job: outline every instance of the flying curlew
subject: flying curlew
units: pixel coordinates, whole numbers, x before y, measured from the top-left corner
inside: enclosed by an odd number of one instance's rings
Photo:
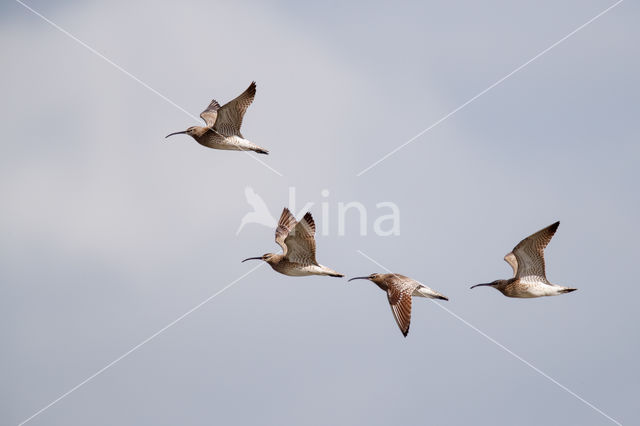
[[[288,208],[284,208],[275,233],[275,241],[283,250],[282,254],[267,253],[262,256],[247,258],[241,262],[257,259],[265,261],[277,272],[290,276],[299,276],[320,275],[336,277],[343,277],[344,275],[316,262],[315,231],[315,224],[311,214],[307,211],[302,220],[297,221]]]
[[[448,300],[448,298],[412,279],[403,275],[391,273],[385,274],[379,274],[375,273],[365,277],[356,277],[349,280],[363,279],[372,281],[381,289],[386,292],[391,309],[395,319],[403,335],[406,337],[409,331],[411,316],[412,296],[424,297],[435,299]]]
[[[548,244],[559,226],[559,221],[522,240],[513,250],[504,257],[505,261],[510,264],[514,272],[514,278],[503,280],[496,280],[490,283],[478,284],[471,287],[490,286],[498,290],[508,297],[523,298],[530,298],[546,296],[553,296],[578,290],[574,288],[570,288],[552,284],[547,280],[545,272],[544,249]]]
[[[208,107],[199,115],[206,123],[206,127],[193,126],[184,131],[176,132],[167,135],[166,138],[173,135],[180,134],[186,134],[192,137],[200,144],[206,147],[223,150],[229,150],[252,151],[262,154],[268,154],[268,151],[253,143],[245,139],[240,131],[244,114],[253,101],[256,93],[256,85],[254,81],[241,95],[221,107],[216,100],[212,100]]]

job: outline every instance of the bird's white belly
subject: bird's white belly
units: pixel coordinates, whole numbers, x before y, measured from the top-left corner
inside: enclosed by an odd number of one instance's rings
[[[298,266],[293,268],[289,268],[285,271],[281,272],[284,274],[290,276],[303,276],[320,275],[324,275],[325,271],[317,265],[305,265],[303,266]]]
[[[537,283],[535,284],[527,284],[523,292],[520,293],[519,297],[530,298],[536,297],[551,296],[560,294],[559,287],[541,283]]]
[[[226,150],[249,150],[251,146],[251,143],[245,139],[237,136],[230,136],[214,135],[206,139],[200,143],[205,146],[213,149]]]
[[[242,143],[231,138],[219,138],[214,141],[210,141],[207,146],[214,149],[227,150],[243,150]],[[241,138],[236,138],[239,139]]]
[[[289,276],[307,276],[314,275],[313,272],[303,269],[292,269],[285,272],[285,274]]]

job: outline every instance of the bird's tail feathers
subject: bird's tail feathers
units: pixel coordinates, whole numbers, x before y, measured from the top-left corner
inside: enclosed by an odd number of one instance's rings
[[[414,292],[414,295],[422,297],[433,298],[431,299],[449,300],[447,297],[425,286],[423,286],[416,288]]]
[[[269,151],[246,139],[240,136],[233,137],[233,142],[236,147],[235,149],[252,151],[261,154],[268,154]]]
[[[269,153],[269,151],[265,149],[261,148],[256,148],[252,150],[257,153],[262,154],[268,155]]]
[[[344,277],[344,274],[339,273],[336,271],[323,265],[322,264],[323,275],[334,277]]]

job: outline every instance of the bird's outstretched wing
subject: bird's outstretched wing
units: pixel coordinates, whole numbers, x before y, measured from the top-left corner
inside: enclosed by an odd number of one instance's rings
[[[220,106],[218,102],[214,98],[209,105],[199,116],[204,120],[208,128],[213,128],[214,124],[215,124]]]
[[[231,101],[219,108],[217,112],[218,116],[213,129],[226,136],[237,136],[242,137],[240,130],[245,112],[254,100],[256,92],[256,85],[253,81],[250,86],[240,95]]]
[[[296,224],[294,229],[288,235],[285,240],[287,248],[287,252],[286,256],[289,261],[306,265],[317,265],[316,256],[316,248],[314,236],[315,234],[315,224],[313,219],[311,213],[307,212],[303,218]]]
[[[516,278],[522,281],[541,281],[548,284],[545,271],[544,250],[557,230],[560,222],[556,222],[524,239],[512,250],[517,262]]]
[[[275,234],[275,240],[277,244],[281,247],[285,256],[287,255],[288,249],[287,245],[285,241],[289,234],[294,228],[297,222],[295,218],[288,208],[285,207],[282,212],[280,219],[279,219]]]
[[[511,252],[506,255],[505,254],[504,260],[513,268],[514,278],[517,274],[518,265],[517,260],[513,252]]]
[[[393,315],[403,335],[406,337],[409,331],[411,317],[412,295],[414,288],[409,285],[399,285],[395,282],[388,285],[387,290],[388,299]]]

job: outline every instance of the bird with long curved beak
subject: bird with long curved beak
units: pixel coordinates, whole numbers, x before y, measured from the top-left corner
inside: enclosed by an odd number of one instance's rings
[[[481,286],[487,286],[495,288],[508,297],[521,298],[530,298],[559,295],[577,290],[576,288],[565,287],[550,283],[546,277],[544,255],[544,250],[551,240],[559,225],[559,221],[535,233],[524,239],[509,253],[503,258],[513,268],[514,278],[503,280],[496,280],[492,282],[473,285],[471,289]]]
[[[397,324],[405,338],[409,331],[411,318],[412,296],[423,297],[435,299],[448,300],[448,298],[428,287],[404,275],[391,273],[383,274],[374,273],[368,276],[356,277],[349,279],[348,282],[359,279],[368,280],[374,283],[381,289],[387,293],[388,301]]]
[[[246,111],[253,101],[256,93],[256,85],[253,81],[248,89],[236,98],[221,107],[216,100],[212,100],[209,106],[199,115],[205,122],[207,126],[193,126],[184,131],[174,132],[169,134],[165,138],[175,135],[186,134],[192,137],[200,144],[208,148],[226,150],[253,151],[262,154],[268,154],[267,150],[251,142],[244,138],[240,131],[244,115]]]
[[[311,213],[307,212],[301,221],[297,221],[288,208],[284,208],[275,233],[275,242],[282,247],[283,253],[279,254],[268,253],[258,257],[251,257],[243,260],[242,262],[250,260],[262,260],[268,263],[275,271],[288,276],[302,276],[319,275],[335,277],[344,277],[344,275],[337,272],[332,269],[320,264],[316,261],[315,230],[315,224]]]

